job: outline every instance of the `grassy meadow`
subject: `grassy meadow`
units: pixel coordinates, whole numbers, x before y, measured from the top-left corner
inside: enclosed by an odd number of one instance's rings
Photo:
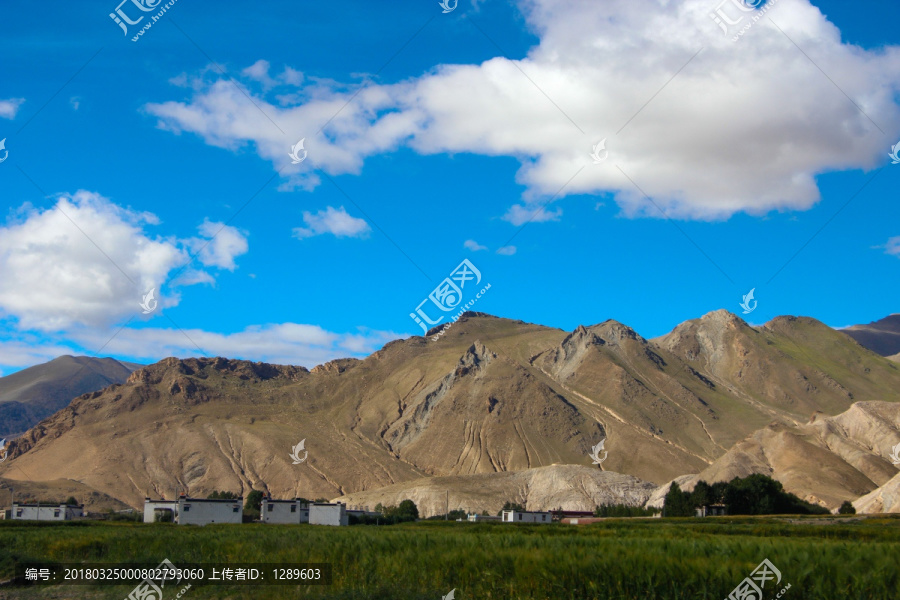
[[[900,518],[887,517],[839,520],[833,517],[761,518],[728,517],[703,519],[612,519],[589,526],[424,522],[378,527],[277,526],[257,524],[190,527],[167,524],[109,523],[24,524],[0,520],[0,576],[9,577],[15,561],[32,560],[157,563],[168,557],[175,565],[190,563],[258,562],[265,563],[328,562],[334,566],[331,586],[194,586],[184,594],[183,599],[343,599],[439,600],[454,588],[456,600],[485,599],[597,600],[656,599],[722,600],[766,557],[783,573],[779,587],[766,586],[764,600],[770,600],[789,583],[784,599],[894,599],[900,589]],[[117,586],[60,586],[28,589],[0,586],[0,599],[123,599],[134,585]]]

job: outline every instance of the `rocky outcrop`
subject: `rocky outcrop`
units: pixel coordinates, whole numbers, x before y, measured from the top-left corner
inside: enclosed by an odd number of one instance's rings
[[[853,505],[857,513],[863,514],[886,513],[900,513],[900,473],[899,473],[885,484],[853,502]]]
[[[518,503],[533,511],[558,509],[569,510],[592,510],[597,506],[607,504],[625,504],[631,506],[643,506],[656,486],[631,476],[575,465],[553,465],[544,467],[515,472],[436,477],[416,480],[372,490],[345,495],[335,499],[352,506],[397,505],[405,499],[414,500],[422,517],[446,513],[448,493],[450,510],[461,509],[470,513],[486,512],[495,516],[506,501]]]

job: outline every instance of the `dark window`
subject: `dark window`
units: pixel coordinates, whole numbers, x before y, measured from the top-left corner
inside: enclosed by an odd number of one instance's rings
[[[21,517],[23,513],[23,509],[17,509],[16,514],[17,517]]]
[[[545,521],[546,519],[546,515],[542,515],[542,521]]]
[[[238,506],[234,506],[233,508],[233,512],[238,512],[239,508]]]
[[[272,512],[274,508],[274,504],[268,504],[268,511],[271,512]]]
[[[522,514],[519,514],[518,516],[519,520],[522,520]]]
[[[60,511],[61,510],[57,509],[55,510],[54,511],[54,517],[59,517],[60,515]]]
[[[296,512],[297,507],[295,506],[297,505],[291,505],[290,510],[292,513]]]
[[[187,512],[190,510],[191,505],[184,505],[183,509],[186,513]]]

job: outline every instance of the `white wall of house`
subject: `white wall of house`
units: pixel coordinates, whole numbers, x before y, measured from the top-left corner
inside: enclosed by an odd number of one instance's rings
[[[242,520],[242,513],[243,499],[224,500],[180,498],[176,501],[154,500],[145,499],[144,512],[144,523],[151,523],[155,521],[155,512],[165,510],[171,510],[174,514],[174,522],[181,524],[187,524],[204,525],[212,523],[227,523],[240,524]]]
[[[177,512],[177,501],[167,501],[163,500],[157,501],[152,501],[145,498],[143,523],[153,523],[156,519],[156,510],[164,511],[167,510],[173,512],[173,522],[176,522],[174,518]]]
[[[544,523],[548,524],[552,522],[552,514],[549,512],[524,512],[509,510],[503,511],[502,518],[503,522],[526,523]]]
[[[477,514],[468,514],[466,519],[470,522],[493,521],[498,521],[502,518],[498,516],[492,516]]]
[[[214,523],[225,523],[240,524],[242,520],[242,511],[243,499],[225,500],[195,499],[182,498],[178,502],[178,523],[202,525]]]
[[[314,503],[309,505],[309,520],[310,524],[341,526],[348,526],[349,520],[346,511],[346,506],[341,503],[332,504],[328,503]]]
[[[309,504],[298,500],[270,500],[264,498],[261,505],[261,519],[263,523],[284,524],[296,524],[309,522]]]
[[[61,521],[70,520],[83,516],[83,507],[62,504],[53,506],[41,506],[13,503],[11,513],[11,518],[21,520]]]

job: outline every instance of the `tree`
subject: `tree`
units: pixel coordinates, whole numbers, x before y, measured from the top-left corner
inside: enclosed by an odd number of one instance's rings
[[[257,512],[261,510],[261,505],[264,495],[262,491],[256,490],[252,490],[247,495],[244,508],[247,510],[253,510]]]
[[[683,492],[677,482],[673,482],[664,499],[664,515],[667,517],[685,517],[694,516],[694,510],[690,503],[690,494]]]
[[[235,493],[228,491],[214,491],[206,497],[209,499],[221,499],[228,500],[237,499],[238,497]]]
[[[690,503],[693,508],[705,506],[708,506],[715,503],[713,499],[712,488],[707,482],[702,480],[698,481],[690,495]]]
[[[397,513],[400,518],[403,519],[415,520],[419,518],[419,512],[414,502],[410,499],[406,499],[401,502],[397,509]]]
[[[70,505],[78,506],[79,505],[78,501],[73,497],[75,496],[71,496],[65,500],[65,504]]]
[[[497,514],[497,516],[502,516],[503,511],[510,510],[520,512],[524,512],[525,508],[521,505],[517,503],[510,501],[506,501],[501,509]]]
[[[838,511],[839,514],[856,514],[855,508],[850,501],[844,501],[840,507]]]
[[[374,508],[374,510],[375,512],[384,513],[384,508],[382,504],[380,503],[378,503]]]
[[[710,487],[710,494],[712,503],[716,504],[720,504],[725,502],[725,492],[728,487],[728,483],[723,481],[713,483]]]

